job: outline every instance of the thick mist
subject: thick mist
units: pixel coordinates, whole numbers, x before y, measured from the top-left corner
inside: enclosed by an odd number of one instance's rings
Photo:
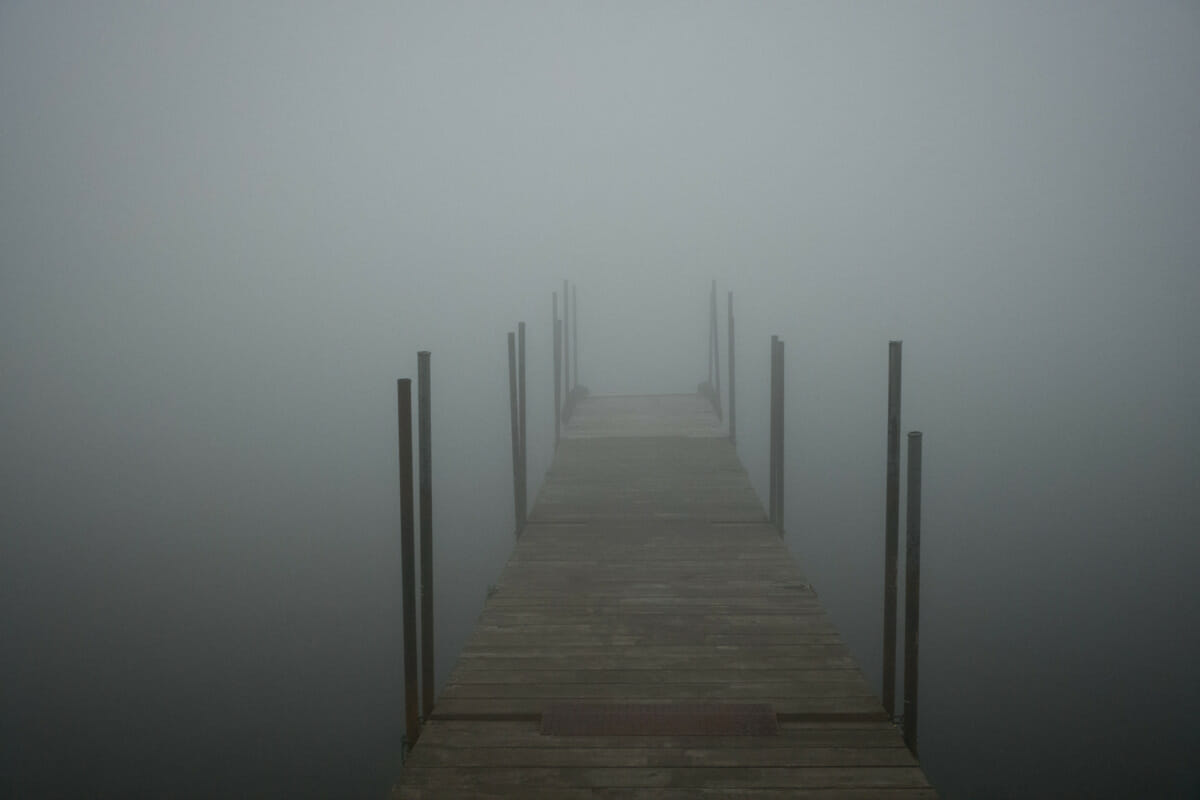
[[[395,378],[416,376],[416,351],[433,351],[437,676],[444,681],[513,543],[505,332],[529,323],[530,492],[552,458],[551,297],[566,276],[579,285],[580,381],[595,392],[688,392],[704,379],[709,280],[736,296],[739,453],[765,498],[768,336],[787,341],[787,539],[873,685],[880,677],[887,340],[904,339],[903,430],[924,430],[921,756],[945,798],[1191,796],[1200,791],[1198,645],[1200,326],[1200,12],[1188,2],[848,5],[636,3],[64,4],[9,2],[0,7],[0,794],[11,796],[382,796],[399,766],[402,713]]]

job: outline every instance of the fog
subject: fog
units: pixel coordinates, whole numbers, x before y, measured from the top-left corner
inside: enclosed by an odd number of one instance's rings
[[[1200,794],[1199,643],[1200,406],[1200,10],[1191,2],[1149,3],[305,3],[3,3],[0,15],[0,790],[6,796],[382,796],[399,767],[402,720],[395,377],[416,377],[416,351],[432,350],[437,677],[444,680],[513,544],[505,332],[529,323],[530,493],[551,461],[550,294],[568,277],[579,285],[580,380],[595,392],[691,392],[704,377],[709,280],[736,294],[739,451],[761,496],[766,496],[768,336],[787,340],[787,540],[873,685],[880,681],[887,340],[904,340],[903,429],[925,431],[920,752],[929,777],[946,798],[1192,796]]]

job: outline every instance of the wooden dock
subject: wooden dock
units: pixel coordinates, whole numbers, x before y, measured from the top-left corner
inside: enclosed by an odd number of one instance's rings
[[[393,795],[400,798],[784,798],[931,798],[937,795],[880,704],[764,510],[718,418],[700,394],[628,397],[592,396],[579,400],[521,536],[403,770]]]

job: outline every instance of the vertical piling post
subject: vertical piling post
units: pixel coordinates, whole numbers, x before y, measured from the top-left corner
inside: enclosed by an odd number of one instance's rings
[[[883,643],[883,675],[882,702],[889,719],[895,717],[895,686],[897,622],[897,577],[900,456],[901,367],[902,341],[889,341],[886,479],[885,496],[885,569]]]
[[[518,398],[520,441],[519,481],[520,487],[518,493],[519,511],[518,528],[523,529],[527,520],[527,453],[526,444],[527,440],[526,431],[527,418],[526,411],[526,326],[524,321],[518,323]]]
[[[906,539],[906,571],[903,730],[903,739],[915,758],[917,756],[919,612],[921,507],[922,457],[922,433],[914,431],[908,434]]]
[[[714,372],[713,397],[713,405],[719,420],[722,420],[721,385],[721,380],[719,360],[719,330],[717,310],[716,282],[714,278],[710,294],[710,312],[713,333],[711,344],[713,354]]]
[[[715,319],[712,313],[712,293],[715,292],[715,279],[710,290],[709,328],[707,344],[708,354],[708,374],[707,385],[710,392],[714,382],[714,344],[716,340]]]
[[[577,302],[576,285],[572,284],[571,289],[573,310],[572,308],[572,339],[574,351],[573,356],[573,360],[575,373],[574,386],[578,389],[579,381],[578,332],[578,315]]]
[[[431,404],[431,382],[430,351],[420,351],[418,355],[418,419],[419,513],[421,630],[421,679],[423,719],[428,720],[432,712],[435,698],[434,649],[432,514],[433,510],[432,497]]]
[[[507,336],[510,409],[511,444],[512,456],[515,535],[520,535],[522,525],[521,512],[520,481],[520,429],[518,401],[516,346],[515,335],[512,331]]]
[[[570,333],[570,298],[568,281],[564,279],[563,284],[563,335],[564,339],[563,346],[564,374],[564,396],[569,399],[571,388],[571,372]]]
[[[419,714],[414,547],[412,414],[411,401],[411,379],[397,379],[399,451],[399,484],[401,504],[401,560],[405,703],[406,745],[410,750],[419,735]]]
[[[769,490],[768,513],[769,522],[773,525],[777,525],[777,483],[776,478],[778,467],[778,438],[777,434],[778,418],[778,394],[777,390],[778,378],[776,355],[778,336],[772,334],[770,342],[770,378],[769,399],[770,403],[769,420],[770,431],[769,438]]]
[[[785,444],[785,380],[784,357],[784,340],[778,340],[776,344],[775,356],[777,363],[778,378],[777,383],[777,447],[776,492],[776,523],[781,536],[784,532],[784,504]]]
[[[557,306],[557,293],[552,293],[553,331],[553,367],[554,389],[554,417],[555,425],[554,440],[556,449],[560,441],[561,415],[562,406],[560,365],[561,359],[561,334]]]
[[[733,304],[733,292],[728,291],[728,319],[727,323],[728,335],[728,366],[729,374],[728,387],[729,401],[728,405],[729,411],[729,440],[736,445],[736,415],[735,366],[735,342]]]

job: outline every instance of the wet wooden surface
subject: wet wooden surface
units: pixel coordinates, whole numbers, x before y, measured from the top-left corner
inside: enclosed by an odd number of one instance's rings
[[[648,398],[584,398],[571,422],[587,434],[565,436],[525,529],[408,760],[394,796],[408,798],[486,797],[491,798],[687,798],[698,797],[926,798],[936,796],[776,531],[763,522],[763,510],[731,445],[721,436],[695,434],[702,429],[721,430],[714,414],[691,396],[670,395],[660,403]],[[772,736],[557,736],[540,734],[540,716],[551,704],[570,701],[594,703],[767,703],[779,717],[779,733]]]

